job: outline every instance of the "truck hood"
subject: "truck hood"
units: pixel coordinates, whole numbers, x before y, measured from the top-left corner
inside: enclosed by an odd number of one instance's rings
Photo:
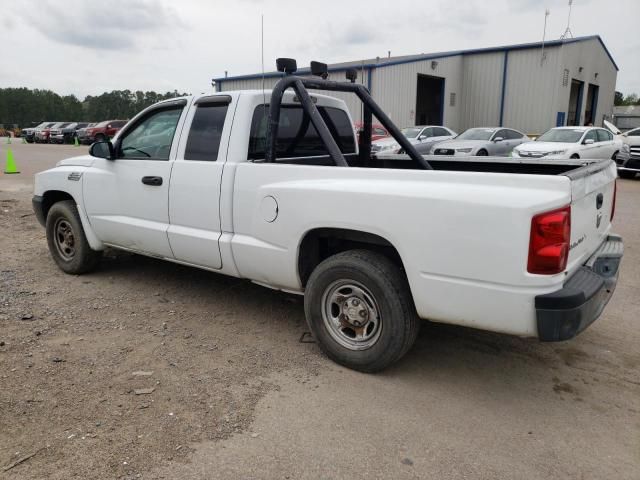
[[[96,159],[94,157],[87,155],[79,156],[61,160],[55,165],[59,167],[62,166],[79,166],[90,167]]]
[[[538,153],[545,153],[553,151],[567,150],[576,146],[576,143],[566,142],[528,142],[520,145],[516,147],[516,151],[522,151]]]

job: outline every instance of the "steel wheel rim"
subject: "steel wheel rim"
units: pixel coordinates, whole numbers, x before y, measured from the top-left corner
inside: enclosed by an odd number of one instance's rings
[[[57,252],[63,259],[69,261],[75,256],[75,237],[73,228],[68,220],[64,218],[60,218],[55,222],[53,230],[54,242]]]
[[[351,350],[364,350],[372,347],[378,340],[382,331],[382,319],[379,307],[372,293],[364,285],[352,280],[341,279],[334,282],[326,288],[322,298],[322,315],[324,324],[331,337],[342,346]]]

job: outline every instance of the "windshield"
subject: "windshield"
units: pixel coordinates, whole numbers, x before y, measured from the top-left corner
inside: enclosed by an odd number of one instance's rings
[[[401,130],[401,133],[405,135],[408,138],[417,138],[420,133],[422,130],[422,128],[416,127],[408,127],[410,128],[405,128]]]
[[[539,137],[538,137],[537,141],[546,142],[575,143],[578,143],[584,132],[583,130],[565,129],[551,129]]]
[[[492,137],[490,136],[496,131],[492,129],[475,128],[471,128],[459,135],[456,139],[463,140],[488,140]]]
[[[102,122],[101,122],[95,125],[97,127],[105,127],[111,122],[109,121],[104,121]]]

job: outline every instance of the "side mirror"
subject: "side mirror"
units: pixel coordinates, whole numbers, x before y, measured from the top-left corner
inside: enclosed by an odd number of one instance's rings
[[[418,139],[418,140],[423,141],[428,138],[428,136],[423,134],[424,135],[420,135]]]
[[[592,139],[587,139],[585,140],[584,140],[583,144],[586,145],[594,144],[596,142]]]
[[[503,139],[503,137],[495,137],[493,141],[497,143],[498,142],[502,141]]]
[[[109,160],[115,160],[115,150],[113,145],[111,141],[98,141],[100,142],[95,142],[90,146],[89,153],[92,157],[103,158]]]

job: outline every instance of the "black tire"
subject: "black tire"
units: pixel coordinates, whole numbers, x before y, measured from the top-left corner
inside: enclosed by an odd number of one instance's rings
[[[578,159],[581,157],[577,154],[574,154],[569,158],[574,159]]]
[[[630,171],[619,170],[618,173],[619,177],[625,179],[634,179],[636,175],[636,172]]]
[[[60,269],[69,274],[79,274],[86,273],[94,269],[99,262],[102,255],[101,251],[92,250],[86,238],[75,203],[71,199],[55,203],[50,209],[46,219],[46,233],[49,250],[54,260]]]
[[[312,273],[307,284],[304,298],[306,318],[310,328],[320,347],[328,357],[340,364],[352,369],[370,373],[382,370],[402,357],[413,345],[417,336],[420,324],[405,275],[393,262],[383,255],[365,250],[351,250],[334,255],[320,263]],[[356,315],[357,308],[350,309],[356,323],[361,316],[366,318],[361,328],[352,328],[351,317],[337,313],[359,298],[364,300],[359,308],[367,311],[362,315]],[[364,335],[369,335],[369,340],[358,345],[357,330]],[[331,292],[336,292],[342,304],[331,302]],[[325,315],[339,320],[340,326],[333,326],[330,318],[325,321]],[[356,293],[360,289],[365,293],[364,297]],[[344,346],[349,341],[357,345]],[[353,336],[348,335],[350,329]]]
[[[484,149],[482,149],[477,152],[477,156],[488,156],[488,152]]]

